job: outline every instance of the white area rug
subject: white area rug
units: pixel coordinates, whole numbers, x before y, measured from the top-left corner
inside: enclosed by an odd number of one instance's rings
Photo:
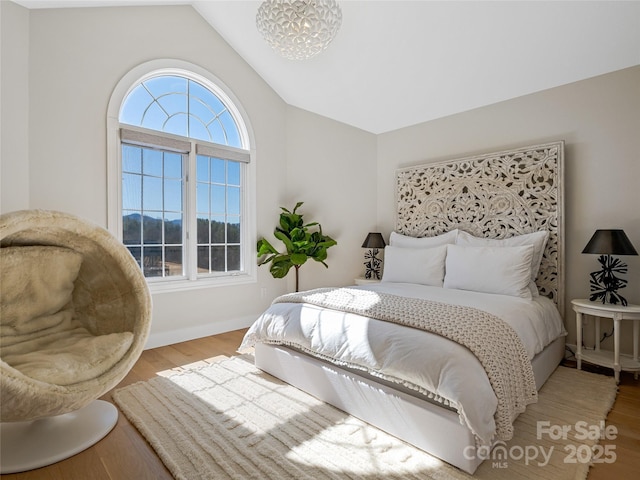
[[[588,470],[589,456],[602,450],[596,460],[603,461],[615,455],[604,437],[594,449],[605,418],[615,399],[616,387],[613,378],[559,367],[541,390],[538,403],[530,406],[517,420],[515,427],[516,436],[503,447],[504,456],[491,458],[482,464],[473,477],[256,369],[251,356],[239,356],[134,384],[113,392],[114,400],[129,419],[149,442],[176,479],[310,479],[462,479],[475,478],[498,479],[585,479]],[[548,422],[546,429],[541,431],[539,421]],[[567,435],[555,434],[568,429]]]

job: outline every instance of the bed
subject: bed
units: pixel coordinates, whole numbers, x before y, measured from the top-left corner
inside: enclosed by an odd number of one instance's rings
[[[255,366],[472,474],[497,442],[508,440],[513,434],[513,421],[537,396],[537,392],[564,356],[563,297],[563,145],[562,141],[406,168],[396,171],[397,224],[385,253],[385,267],[381,283],[350,287],[318,289],[279,297],[247,331],[241,349],[255,347]]]

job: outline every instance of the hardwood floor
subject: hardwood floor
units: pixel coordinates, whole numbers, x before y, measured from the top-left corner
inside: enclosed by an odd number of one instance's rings
[[[588,480],[636,479],[640,470],[640,379],[635,380],[633,374],[622,371],[618,392],[614,406],[607,416],[606,425],[614,425],[617,429],[617,436],[614,440],[604,439],[600,441],[600,445],[615,445],[616,460],[612,463],[596,463],[589,470]],[[612,376],[612,370],[593,366],[586,366],[587,369]]]
[[[66,460],[50,466],[27,472],[0,476],[4,480],[157,480],[172,479],[171,475],[144,439],[128,421],[122,413],[116,426],[109,435],[92,447]],[[615,440],[605,440],[610,444],[615,444],[616,462],[609,464],[598,464],[590,469],[588,480],[602,480],[635,478],[640,468],[640,380],[634,380],[632,375],[626,373],[621,376],[621,382],[616,402],[607,419],[607,425],[615,425],[619,433]],[[239,330],[214,336],[145,351],[130,373],[116,388],[153,377],[159,372],[217,357],[234,355],[246,330]],[[101,398],[111,401],[111,391]]]

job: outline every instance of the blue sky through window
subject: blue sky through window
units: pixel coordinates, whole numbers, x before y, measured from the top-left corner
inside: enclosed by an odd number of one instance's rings
[[[219,144],[242,148],[241,139],[237,125],[224,103],[212,92],[194,80],[175,76],[164,75],[145,80],[136,86],[125,99],[120,114],[120,121],[123,123]]]

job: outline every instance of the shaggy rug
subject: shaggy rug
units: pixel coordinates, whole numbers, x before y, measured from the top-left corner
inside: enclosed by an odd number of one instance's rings
[[[531,405],[516,421],[514,439],[495,450],[480,466],[473,477],[261,371],[253,366],[253,356],[237,356],[217,362],[180,371],[128,386],[114,392],[113,398],[124,413],[148,441],[176,479],[367,479],[464,479],[475,478],[498,479],[586,479],[591,456],[597,461],[611,461],[615,453],[607,443],[605,417],[613,404],[617,390],[613,378],[562,367],[557,369],[541,390],[538,403]]]

